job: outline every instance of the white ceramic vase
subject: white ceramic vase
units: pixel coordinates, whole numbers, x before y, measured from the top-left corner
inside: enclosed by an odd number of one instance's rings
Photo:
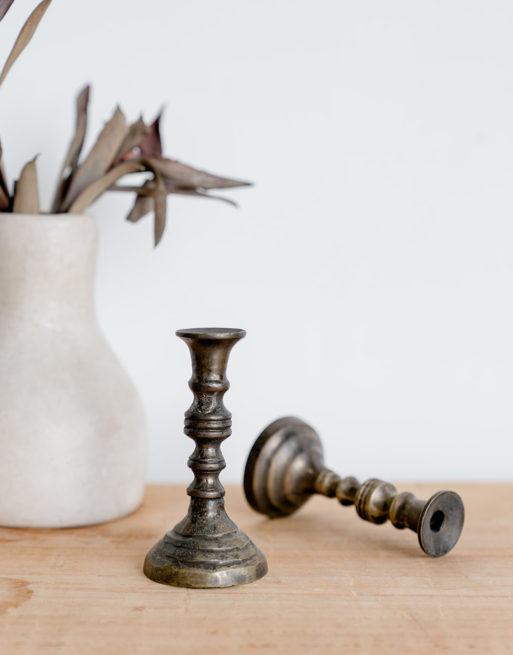
[[[0,213],[0,526],[53,528],[81,526],[114,520],[135,510],[142,501],[144,491],[146,436],[144,415],[135,389],[99,330],[94,310],[94,285],[97,244],[97,227],[93,217],[81,215],[29,215]]]

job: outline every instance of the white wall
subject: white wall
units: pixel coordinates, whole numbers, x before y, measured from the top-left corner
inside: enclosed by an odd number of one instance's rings
[[[352,1],[236,0],[144,0],[54,0],[35,38],[0,91],[0,133],[11,178],[38,152],[42,197],[46,206],[72,130],[74,97],[83,83],[93,82],[91,141],[119,101],[131,120],[142,110],[148,120],[166,103],[163,132],[167,154],[216,173],[254,181],[257,186],[228,194],[242,205],[238,211],[218,202],[173,197],[168,201],[169,223],[162,245],[153,251],[151,219],[132,226],[123,220],[132,199],[109,195],[92,207],[102,231],[98,276],[98,309],[101,326],[141,392],[148,416],[151,435],[148,476],[151,481],[185,481],[192,477],[185,462],[194,445],[182,433],[183,413],[190,403],[188,351],[173,331],[192,326],[245,327],[249,336],[234,349],[228,373],[233,385],[225,400],[234,415],[234,435],[225,444],[225,482],[239,481],[251,442],[268,422],[282,415],[297,414],[316,425],[324,440],[328,462],[342,474],[398,480],[513,480],[513,228],[512,205],[513,74],[512,3],[507,0]],[[34,0],[17,0],[0,27],[0,56],[4,59]]]

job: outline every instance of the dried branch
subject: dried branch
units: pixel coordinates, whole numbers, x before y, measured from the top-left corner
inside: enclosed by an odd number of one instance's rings
[[[34,214],[39,214],[39,200],[37,182],[37,173],[35,164],[37,157],[25,165],[19,180],[16,184],[13,208],[13,213]]]
[[[136,222],[151,211],[155,212],[155,246],[160,242],[166,226],[166,197],[170,194],[210,198],[238,206],[231,199],[209,195],[208,189],[248,186],[250,183],[214,175],[163,156],[163,150],[160,129],[160,114],[149,128],[142,117],[128,128],[123,112],[118,108],[99,136],[95,145],[83,162],[79,164],[88,122],[89,85],[77,97],[77,116],[75,132],[59,175],[58,182],[52,205],[52,213],[66,212],[81,213],[106,190],[135,192],[137,196],[133,207],[126,220]],[[39,213],[39,206],[35,160],[26,165],[15,188],[14,199],[10,196],[3,168],[0,148],[0,211]],[[43,0],[36,8],[25,24],[0,76],[0,85],[15,61],[30,41],[51,0]],[[153,172],[154,178],[138,186],[126,186],[116,185],[116,181],[125,175],[143,171]],[[14,0],[0,0],[0,21],[6,13]]]
[[[29,17],[22,29],[6,62],[0,76],[0,87],[12,66],[31,40],[43,16],[50,4],[52,0],[43,0],[36,8]]]

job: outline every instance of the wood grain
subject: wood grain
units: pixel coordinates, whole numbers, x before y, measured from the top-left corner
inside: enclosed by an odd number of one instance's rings
[[[146,579],[141,569],[146,552],[186,512],[187,502],[183,486],[149,486],[144,506],[130,517],[105,525],[60,531],[0,529],[0,652],[4,655],[19,653],[69,653],[75,655],[134,653],[215,654],[264,652],[341,654],[374,653],[513,653],[513,485],[437,485],[399,485],[399,491],[408,489],[424,499],[442,487],[454,489],[464,498],[467,513],[465,529],[457,547],[443,559],[430,559],[420,551],[415,533],[395,530],[390,524],[377,527],[358,520],[353,509],[322,498],[315,498],[293,517],[270,521],[249,510],[238,487],[227,487],[227,508],[230,515],[267,555],[270,572],[264,579],[250,585],[218,590],[188,590],[158,585]]]

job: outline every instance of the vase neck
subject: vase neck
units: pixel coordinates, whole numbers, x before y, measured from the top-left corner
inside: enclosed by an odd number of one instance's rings
[[[41,321],[94,321],[94,282],[97,246],[97,228],[93,218],[80,215],[44,215],[0,214],[0,323],[5,316]]]

